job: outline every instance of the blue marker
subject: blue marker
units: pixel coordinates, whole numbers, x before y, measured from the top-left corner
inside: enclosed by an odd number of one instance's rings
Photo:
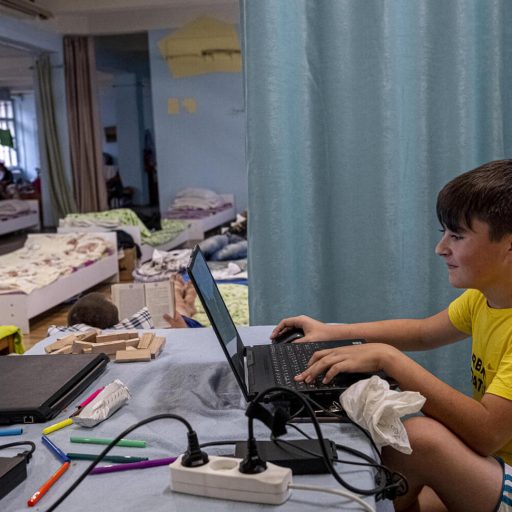
[[[41,439],[42,439],[42,441],[57,458],[61,463],[70,462],[70,460],[68,456],[50,440],[47,436],[43,435]]]
[[[23,429],[18,427],[12,427],[14,428],[1,429],[0,432],[0,436],[5,436],[20,435],[23,433]]]

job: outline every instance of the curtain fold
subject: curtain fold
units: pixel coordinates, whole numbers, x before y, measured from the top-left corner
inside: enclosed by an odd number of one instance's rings
[[[249,250],[250,316],[252,324],[272,324],[289,315],[307,314],[324,321],[367,321],[385,318],[427,316],[444,308],[460,292],[449,287],[444,265],[434,253],[439,228],[435,214],[436,193],[449,179],[486,161],[512,156],[512,67],[507,64],[512,42],[512,7],[508,1],[444,0],[280,0],[241,0],[247,122],[247,167],[249,186]]]
[[[76,212],[76,206],[74,198],[70,192],[71,188],[66,177],[56,123],[52,79],[52,70],[50,56],[46,53],[38,56],[34,63],[35,70],[36,92],[38,100],[40,117],[39,126],[42,131],[40,138],[42,142],[41,153],[41,159],[47,167],[49,193],[53,211],[57,218],[63,218],[69,213]]]
[[[70,144],[71,160],[74,179],[74,190],[79,212],[101,211],[108,209],[106,185],[103,170],[102,150],[98,109],[96,91],[94,43],[92,37],[66,36],[64,40],[64,57],[69,128],[70,132]]]

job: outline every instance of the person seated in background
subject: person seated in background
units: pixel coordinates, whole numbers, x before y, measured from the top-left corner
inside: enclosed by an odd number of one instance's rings
[[[12,197],[12,193],[9,191],[9,187],[14,183],[12,172],[5,166],[4,162],[0,161],[0,199],[7,199]]]
[[[73,305],[68,313],[67,326],[50,326],[48,330],[48,336],[64,332],[74,332],[85,331],[91,328],[120,330],[127,329],[154,329],[154,323],[147,307],[143,308],[127,319],[119,320],[119,312],[117,307],[105,294],[98,292],[92,292],[83,296]],[[175,293],[175,313],[174,318],[165,313],[164,318],[169,324],[169,328],[203,327],[200,323],[190,318],[195,312],[194,304],[196,296],[195,290],[190,282],[185,283],[179,274],[172,277]]]

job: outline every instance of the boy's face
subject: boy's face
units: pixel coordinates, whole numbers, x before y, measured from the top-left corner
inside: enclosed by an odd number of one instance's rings
[[[512,235],[507,234],[499,241],[490,241],[489,236],[489,225],[475,218],[472,222],[472,229],[466,228],[457,233],[452,232],[446,229],[440,241],[436,247],[436,253],[443,257],[448,267],[449,281],[455,288],[471,288],[480,290],[485,294],[495,287],[509,281],[512,275]]]

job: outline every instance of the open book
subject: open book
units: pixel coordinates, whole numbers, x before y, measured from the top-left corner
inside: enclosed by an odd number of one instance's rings
[[[125,283],[115,284],[111,286],[112,300],[119,310],[119,319],[123,320],[138,312],[142,308],[147,307],[151,315],[154,324],[156,328],[164,328],[170,326],[163,318],[164,312],[173,317],[175,313],[174,286],[170,280],[166,281],[146,283]]]

